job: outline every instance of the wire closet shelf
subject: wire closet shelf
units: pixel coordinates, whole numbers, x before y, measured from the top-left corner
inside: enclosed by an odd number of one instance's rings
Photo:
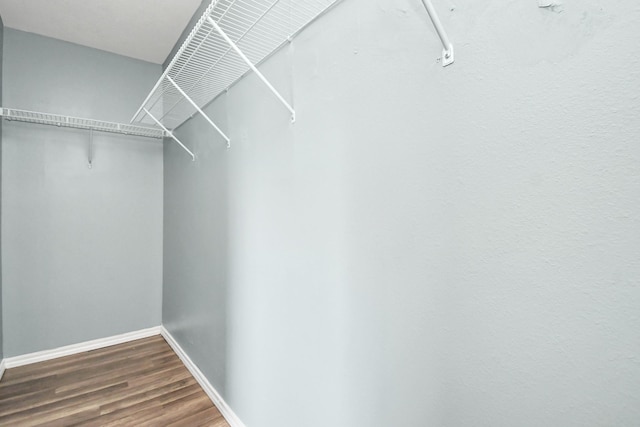
[[[201,109],[250,71],[254,72],[292,115],[295,121],[295,113],[292,107],[255,67],[263,61],[340,0],[213,0],[186,39],[148,96],[130,121],[159,125],[173,138],[182,145],[171,131],[199,112],[229,144],[229,139],[224,133]]]
[[[82,118],[38,112],[9,108],[0,108],[0,115],[10,121],[16,121],[70,128],[89,130],[151,138],[161,139],[166,136],[165,132],[158,128],[127,124],[118,123]]]

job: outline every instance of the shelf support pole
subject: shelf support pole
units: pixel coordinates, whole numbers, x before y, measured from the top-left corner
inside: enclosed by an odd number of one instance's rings
[[[430,0],[421,0],[424,6],[428,13],[431,20],[440,39],[443,46],[442,63],[443,67],[452,64],[454,61],[454,52],[452,43],[451,43],[434,7]]]
[[[170,131],[158,120],[145,108],[143,108],[143,111],[160,127],[165,131],[167,135],[177,142],[185,151],[191,155],[192,159],[192,161],[195,161],[195,156],[193,152],[192,152]]]
[[[205,114],[201,109],[182,89],[168,74],[166,77],[185,99],[200,113],[219,134],[224,138],[227,144],[227,148],[230,148],[230,140],[228,136]]]
[[[291,106],[273,86],[249,59],[228,36],[212,18],[208,15],[207,19],[220,35],[262,81],[267,87],[289,111],[291,114],[291,121],[294,122],[296,118],[295,111]]]
[[[93,137],[94,133],[93,129],[90,129],[89,139],[88,148],[88,165],[89,169],[92,169],[93,163]]]

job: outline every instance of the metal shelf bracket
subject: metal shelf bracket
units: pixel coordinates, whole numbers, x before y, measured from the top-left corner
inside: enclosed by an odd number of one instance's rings
[[[88,143],[88,168],[92,170],[93,164],[93,136],[94,132],[91,128]]]
[[[453,46],[449,39],[445,30],[439,18],[437,13],[430,0],[421,0],[431,20],[440,39],[443,46],[442,61],[443,68],[454,62],[454,51]]]
[[[164,132],[181,146],[187,153],[191,155],[192,159],[192,161],[195,161],[195,157],[194,153],[187,148],[174,134],[170,131],[158,120],[145,108],[143,108],[143,109],[148,116],[154,121],[155,121],[158,126],[162,128]]]
[[[208,16],[207,19],[210,23],[220,35],[247,65],[260,79],[284,106],[288,109],[291,114],[291,120],[293,124],[295,121],[295,111],[292,107],[257,68],[222,29],[215,20]]]
[[[180,87],[171,77],[167,75],[166,77],[169,81],[188,102],[195,108],[197,112],[201,114],[209,123],[225,140],[227,144],[227,148],[230,148],[230,139],[202,110]]]

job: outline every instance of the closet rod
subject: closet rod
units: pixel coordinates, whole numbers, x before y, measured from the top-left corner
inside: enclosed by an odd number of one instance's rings
[[[451,43],[443,26],[434,7],[431,2],[431,0],[422,0],[422,2],[429,15],[443,46],[443,52],[442,63],[443,67],[452,64],[454,61],[454,51],[452,43]]]

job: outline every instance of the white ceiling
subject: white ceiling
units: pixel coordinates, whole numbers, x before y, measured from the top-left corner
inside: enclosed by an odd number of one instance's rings
[[[5,26],[115,53],[159,64],[165,60],[192,16],[200,4],[202,0],[0,0],[0,14]]]

